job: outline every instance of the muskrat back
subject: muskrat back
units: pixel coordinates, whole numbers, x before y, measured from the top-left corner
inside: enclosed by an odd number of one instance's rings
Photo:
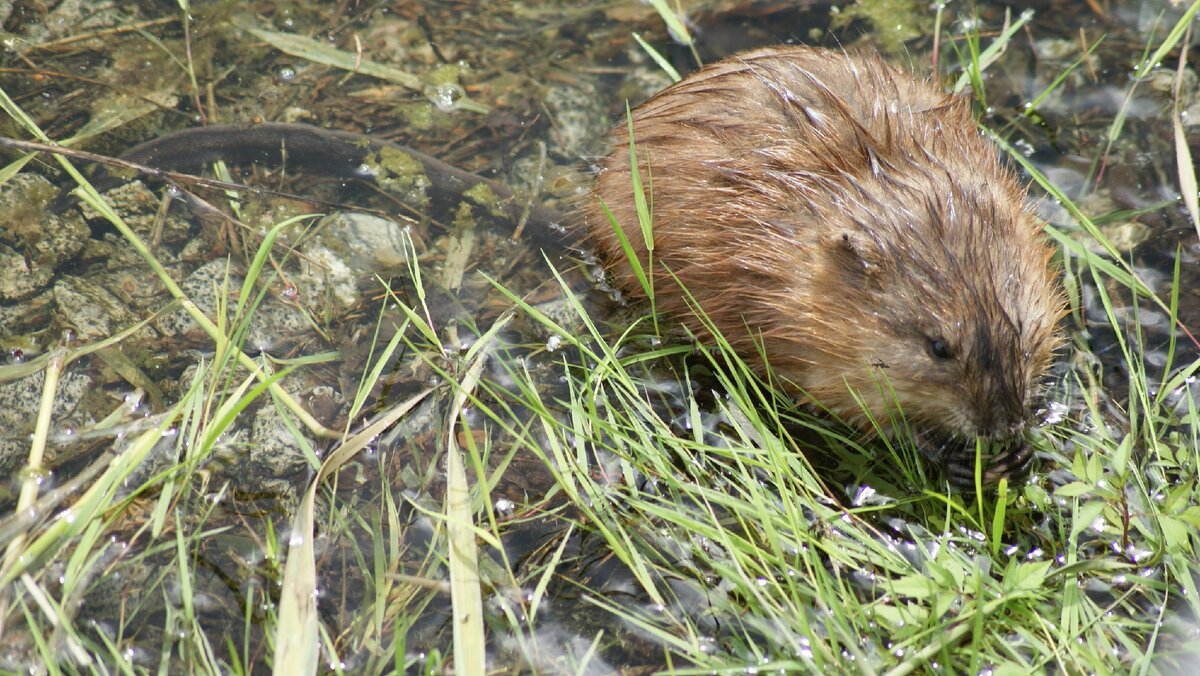
[[[743,357],[756,361],[760,342],[771,368],[797,396],[865,429],[879,424],[885,432],[898,409],[916,433],[924,455],[943,465],[956,483],[971,482],[977,438],[996,442],[984,481],[993,481],[1021,467],[1029,455],[1023,444],[1014,444],[1028,416],[1031,399],[1060,339],[1061,295],[1041,226],[1026,207],[1026,190],[977,130],[967,103],[872,56],[801,47],[780,47],[744,53],[710,65],[651,98],[632,112],[635,145],[642,174],[652,183],[653,263],[657,307],[680,318],[701,337],[708,333],[687,302],[687,294]],[[635,295],[642,289],[601,204],[610,209],[644,266],[648,259],[632,196],[626,123],[614,129],[614,150],[603,164],[593,195],[580,210],[581,225],[617,285]]]

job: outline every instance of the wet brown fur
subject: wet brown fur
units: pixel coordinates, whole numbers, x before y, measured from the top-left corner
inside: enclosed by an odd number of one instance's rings
[[[1022,430],[1034,391],[1059,342],[1060,292],[1041,227],[1026,207],[1026,191],[975,127],[968,103],[873,56],[799,47],[780,47],[744,53],[706,67],[633,110],[635,142],[644,181],[652,183],[656,304],[703,336],[704,330],[671,277],[673,273],[738,352],[753,360],[760,339],[773,371],[789,381],[797,394],[866,429],[868,414],[885,425],[896,401],[909,423],[932,438],[1009,440]],[[625,122],[612,133],[614,146],[580,215],[581,225],[617,286],[638,295],[640,288],[600,202],[612,211],[644,265],[647,257],[632,198]],[[944,340],[952,358],[938,358],[929,347],[932,339]]]

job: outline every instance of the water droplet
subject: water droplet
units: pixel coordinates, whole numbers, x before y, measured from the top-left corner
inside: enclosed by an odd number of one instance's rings
[[[443,84],[426,86],[424,93],[427,98],[442,112],[450,112],[458,108],[461,101],[465,96],[465,92],[461,86],[455,83],[445,83]]]

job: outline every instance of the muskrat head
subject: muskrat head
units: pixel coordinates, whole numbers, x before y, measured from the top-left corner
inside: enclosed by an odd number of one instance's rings
[[[1022,436],[1031,405],[1058,341],[1060,299],[1038,222],[1025,210],[1025,192],[1003,172],[955,175],[910,166],[898,177],[860,177],[844,187],[848,193],[820,246],[828,276],[813,281],[817,289],[827,289],[856,330],[853,350],[820,341],[829,363],[841,366],[823,374],[818,391],[830,387],[830,376],[839,378],[858,399],[854,408],[838,412],[853,419],[870,415],[875,426],[889,434],[903,419],[925,457],[940,466],[954,485],[973,486],[977,448],[982,455],[985,486],[1023,472],[1032,453]],[[877,210],[861,198],[863,193],[886,194],[908,208]],[[842,399],[811,392],[819,401]]]

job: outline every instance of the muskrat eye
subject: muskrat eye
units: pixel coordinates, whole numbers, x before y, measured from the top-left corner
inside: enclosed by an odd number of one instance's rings
[[[945,340],[939,337],[928,338],[928,344],[927,348],[930,355],[936,359],[943,360],[951,359],[953,356],[952,350]]]

